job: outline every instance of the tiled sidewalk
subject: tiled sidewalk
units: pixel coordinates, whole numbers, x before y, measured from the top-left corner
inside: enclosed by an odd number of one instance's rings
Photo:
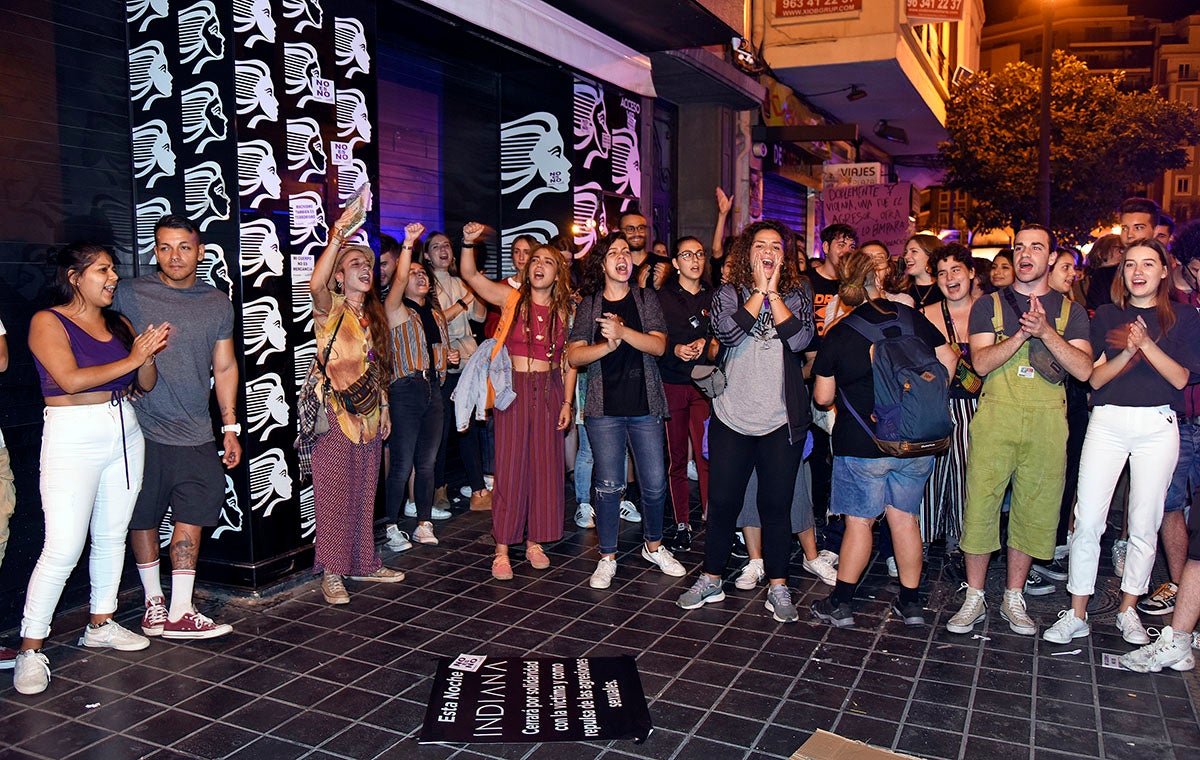
[[[802,598],[799,624],[778,625],[763,607],[764,594],[727,590],[727,601],[685,614],[673,602],[694,576],[703,541],[681,558],[690,570],[686,580],[663,577],[637,555],[638,527],[623,523],[620,568],[610,591],[591,590],[585,583],[595,564],[594,533],[569,526],[566,538],[548,550],[554,566],[541,574],[516,561],[511,583],[490,580],[489,515],[467,513],[438,528],[442,544],[384,558],[409,574],[402,584],[350,584],[352,604],[330,608],[313,581],[266,600],[208,601],[206,610],[235,625],[235,634],[211,642],[174,643],[157,640],[143,653],[122,653],[74,647],[87,615],[81,610],[59,616],[48,651],[54,674],[49,690],[34,698],[13,691],[8,670],[0,678],[0,758],[52,758],[477,758],[786,758],[819,728],[925,758],[1200,758],[1196,673],[1143,675],[1101,667],[1101,654],[1129,651],[1112,626],[1115,598],[1112,579],[1097,600],[1093,635],[1063,647],[1011,634],[994,609],[976,637],[948,634],[942,622],[957,609],[957,583],[941,579],[941,557],[930,559],[930,626],[911,630],[888,618],[889,580],[877,561],[860,594],[859,628],[837,630],[809,621],[806,605],[827,589],[793,565],[793,590]],[[656,729],[646,743],[426,746],[415,743],[437,656],[462,654],[567,656],[635,654]],[[1063,591],[1028,601],[1032,615],[1047,626],[1067,599]],[[140,592],[123,594],[121,620],[132,628],[139,620]],[[1000,568],[990,578],[989,599],[999,596]]]

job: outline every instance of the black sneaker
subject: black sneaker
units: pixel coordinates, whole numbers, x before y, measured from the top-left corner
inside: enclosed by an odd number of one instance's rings
[[[1029,596],[1042,596],[1054,593],[1057,587],[1041,576],[1040,570],[1030,569],[1024,588],[1024,593]]]
[[[1033,567],[1038,573],[1046,578],[1057,581],[1067,581],[1069,573],[1069,559],[1066,555],[1060,558],[1055,558],[1049,562],[1038,562],[1033,564]]]
[[[898,599],[892,603],[891,611],[893,615],[904,622],[905,626],[924,626],[926,623],[923,606],[918,602],[913,602],[906,604],[902,604]]]
[[[732,544],[731,557],[740,560],[749,560],[749,554],[745,544],[744,538],[740,531],[735,533],[735,539]]]
[[[814,601],[810,606],[811,613],[818,619],[839,628],[854,626],[855,622],[850,606],[844,603],[834,607],[828,596],[826,598]]]
[[[670,551],[674,553],[686,552],[691,548],[692,540],[692,531],[689,524],[681,523],[675,527],[672,534],[665,541]]]

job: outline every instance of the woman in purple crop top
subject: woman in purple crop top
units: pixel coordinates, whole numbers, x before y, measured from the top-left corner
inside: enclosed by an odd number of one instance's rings
[[[495,411],[496,443],[496,474],[492,510],[495,545],[492,574],[497,581],[513,579],[508,546],[525,542],[525,557],[535,569],[547,569],[550,563],[541,543],[559,540],[563,535],[565,456],[563,434],[572,421],[572,398],[576,383],[576,369],[566,366],[565,349],[572,312],[569,263],[563,253],[549,245],[538,245],[530,254],[518,291],[505,282],[493,282],[477,270],[474,247],[485,228],[479,223],[468,223],[463,230],[461,269],[464,280],[485,301],[503,309],[495,337],[509,348],[516,401],[506,409]]]
[[[52,308],[34,314],[28,340],[41,381],[46,405],[42,441],[40,491],[45,520],[45,543],[28,585],[21,630],[23,639],[14,672],[14,687],[23,695],[43,692],[50,680],[49,664],[41,648],[66,581],[78,561],[90,528],[91,618],[83,637],[83,646],[135,651],[148,647],[149,640],[120,626],[113,620],[125,553],[127,529],[142,480],[144,443],[134,410],[126,399],[130,390],[149,391],[158,379],[153,357],[166,346],[170,325],[150,326],[136,338],[131,323],[111,308],[118,278],[111,253],[99,244],[76,243],[59,250]]]

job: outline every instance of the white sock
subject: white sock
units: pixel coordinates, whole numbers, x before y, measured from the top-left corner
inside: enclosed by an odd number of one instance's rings
[[[195,576],[195,570],[173,570],[172,575],[172,591],[168,619],[174,622],[180,620],[182,616],[193,609],[192,598]]]
[[[157,559],[150,563],[137,563],[137,567],[140,579],[144,589],[145,598],[147,601],[154,597],[164,597],[161,585],[160,570],[160,564]]]

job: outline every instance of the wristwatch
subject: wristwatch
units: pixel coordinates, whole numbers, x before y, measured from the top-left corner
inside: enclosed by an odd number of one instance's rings
[[[240,436],[242,432],[242,427],[240,423],[229,424],[221,426],[221,433],[233,433]]]

